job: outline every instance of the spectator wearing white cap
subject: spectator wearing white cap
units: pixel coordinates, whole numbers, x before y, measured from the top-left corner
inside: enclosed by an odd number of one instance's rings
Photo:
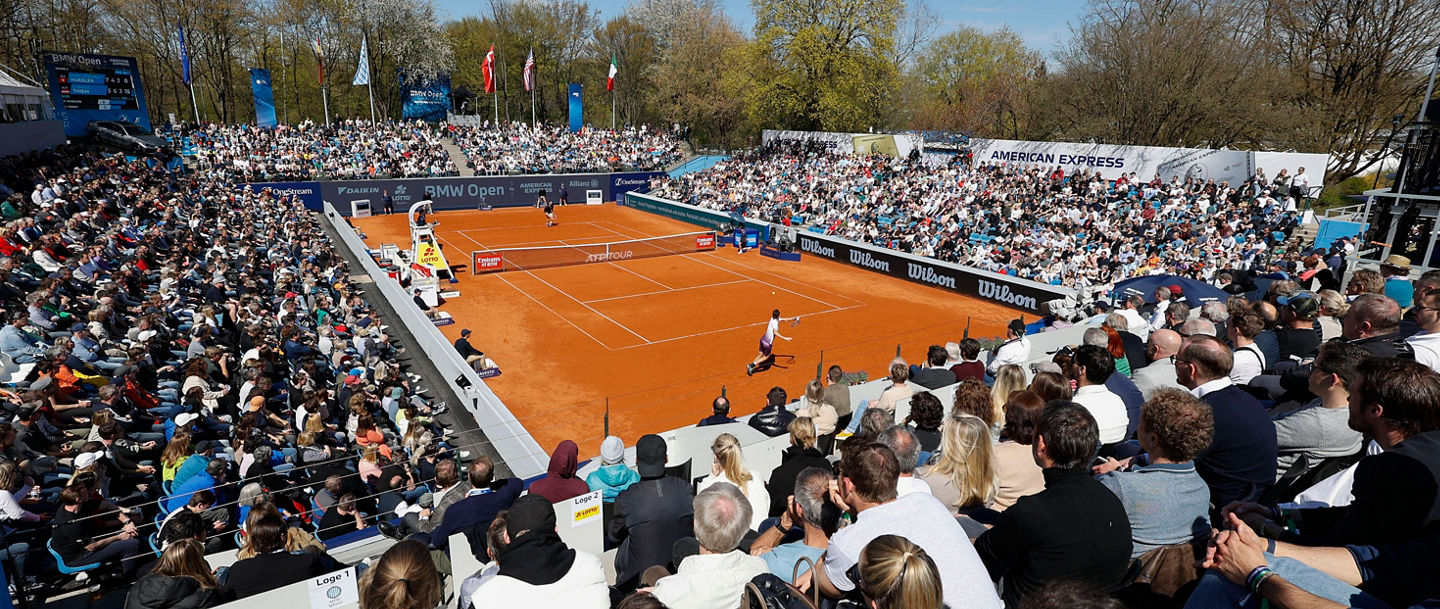
[[[603,501],[608,504],[613,503],[618,494],[640,480],[639,474],[625,464],[625,447],[622,439],[615,436],[608,436],[601,444],[601,467],[586,477],[586,482],[592,491],[598,490],[602,491]]]

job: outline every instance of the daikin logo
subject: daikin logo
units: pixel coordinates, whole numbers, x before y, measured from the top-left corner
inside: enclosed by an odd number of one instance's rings
[[[1035,298],[1012,293],[1009,286],[995,283],[984,279],[978,281],[978,291],[980,296],[1004,303],[1012,304],[1016,306],[1033,310],[1037,308],[1037,302]]]
[[[829,258],[835,258],[835,252],[834,248],[825,246],[819,241],[807,239],[801,239],[801,248],[803,251],[823,256]]]
[[[907,263],[908,278],[934,285],[945,287],[952,289],[956,289],[956,282],[954,278],[936,273],[932,267],[914,263]]]
[[[868,252],[851,250],[850,255],[850,262],[859,266],[885,272],[890,272],[889,262],[882,260],[876,259]]]

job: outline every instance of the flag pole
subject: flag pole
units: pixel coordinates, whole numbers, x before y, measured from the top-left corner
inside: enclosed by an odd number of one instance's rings
[[[192,107],[194,111],[196,125],[198,126],[201,122],[200,116],[198,110],[198,106],[192,80],[188,85],[190,96],[192,100]]]
[[[328,112],[328,95],[323,83],[321,84],[322,94],[322,102],[326,125],[327,128],[331,126],[330,116]]]
[[[362,45],[365,49],[366,77],[366,84],[369,97],[369,105],[371,122],[372,126],[376,123],[375,116],[373,90],[373,80],[370,76],[368,53],[368,36],[362,41]]]
[[[371,124],[373,125],[376,123],[374,106],[373,89],[373,84],[367,84],[367,88],[369,92],[369,100],[370,110]]]
[[[499,127],[498,114],[499,105],[498,104],[498,87],[494,93],[494,106],[495,126],[498,130]]]
[[[613,89],[609,92],[611,93],[612,109],[612,114],[611,127],[612,133],[615,129],[615,93]]]

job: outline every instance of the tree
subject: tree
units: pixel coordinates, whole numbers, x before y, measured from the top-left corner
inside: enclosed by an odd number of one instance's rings
[[[594,32],[591,54],[607,63],[611,57],[616,58],[619,70],[614,90],[617,112],[617,125],[653,122],[656,118],[651,102],[654,92],[652,68],[658,58],[656,41],[647,29],[638,22],[624,15],[609,20]],[[604,120],[596,124],[609,125]]]
[[[677,123],[690,127],[696,144],[725,147],[743,143],[747,130],[744,125],[743,92],[733,82],[733,75],[744,73],[743,57],[744,38],[727,17],[712,3],[692,3],[688,17],[676,20],[677,27],[667,32],[657,61],[654,70],[652,102],[661,121],[665,123]]]
[[[1276,139],[1280,145],[1308,151],[1327,151],[1333,154],[1326,181],[1338,182],[1367,170],[1380,157],[1369,154],[1382,142],[1395,114],[1411,120],[1426,85],[1426,79],[1440,36],[1440,3],[1433,0],[1275,0],[1272,6],[1273,58],[1287,68],[1283,91],[1287,105],[1299,120]]]
[[[1027,96],[1036,83],[1043,61],[1039,53],[1027,48],[1016,33],[1006,28],[990,33],[971,27],[962,27],[935,39],[916,59],[915,73],[923,93],[913,123],[917,128],[965,131],[988,137],[1019,138],[1024,130],[1020,123],[1028,115]]]
[[[1061,72],[1049,80],[1062,135],[1070,138],[1139,145],[1212,147],[1261,144],[1284,117],[1276,103],[1275,88],[1281,73],[1265,53],[1254,16],[1265,12],[1243,0],[1093,0],[1089,13],[1072,30],[1072,41],[1058,56]]]
[[[898,68],[893,54],[898,21],[904,9],[903,0],[753,0],[756,37],[745,53],[744,62],[751,72],[738,78],[745,91],[745,106],[752,120],[760,125],[796,129],[847,131],[892,126],[890,108],[898,82]]]

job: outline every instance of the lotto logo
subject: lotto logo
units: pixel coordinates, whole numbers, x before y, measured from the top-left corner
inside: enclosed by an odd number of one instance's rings
[[[503,265],[503,255],[500,253],[491,253],[477,253],[474,258],[475,267],[477,273],[482,272],[499,271]]]
[[[706,234],[704,235],[700,235],[696,237],[696,248],[702,250],[713,249],[715,246],[715,238],[714,234]]]

